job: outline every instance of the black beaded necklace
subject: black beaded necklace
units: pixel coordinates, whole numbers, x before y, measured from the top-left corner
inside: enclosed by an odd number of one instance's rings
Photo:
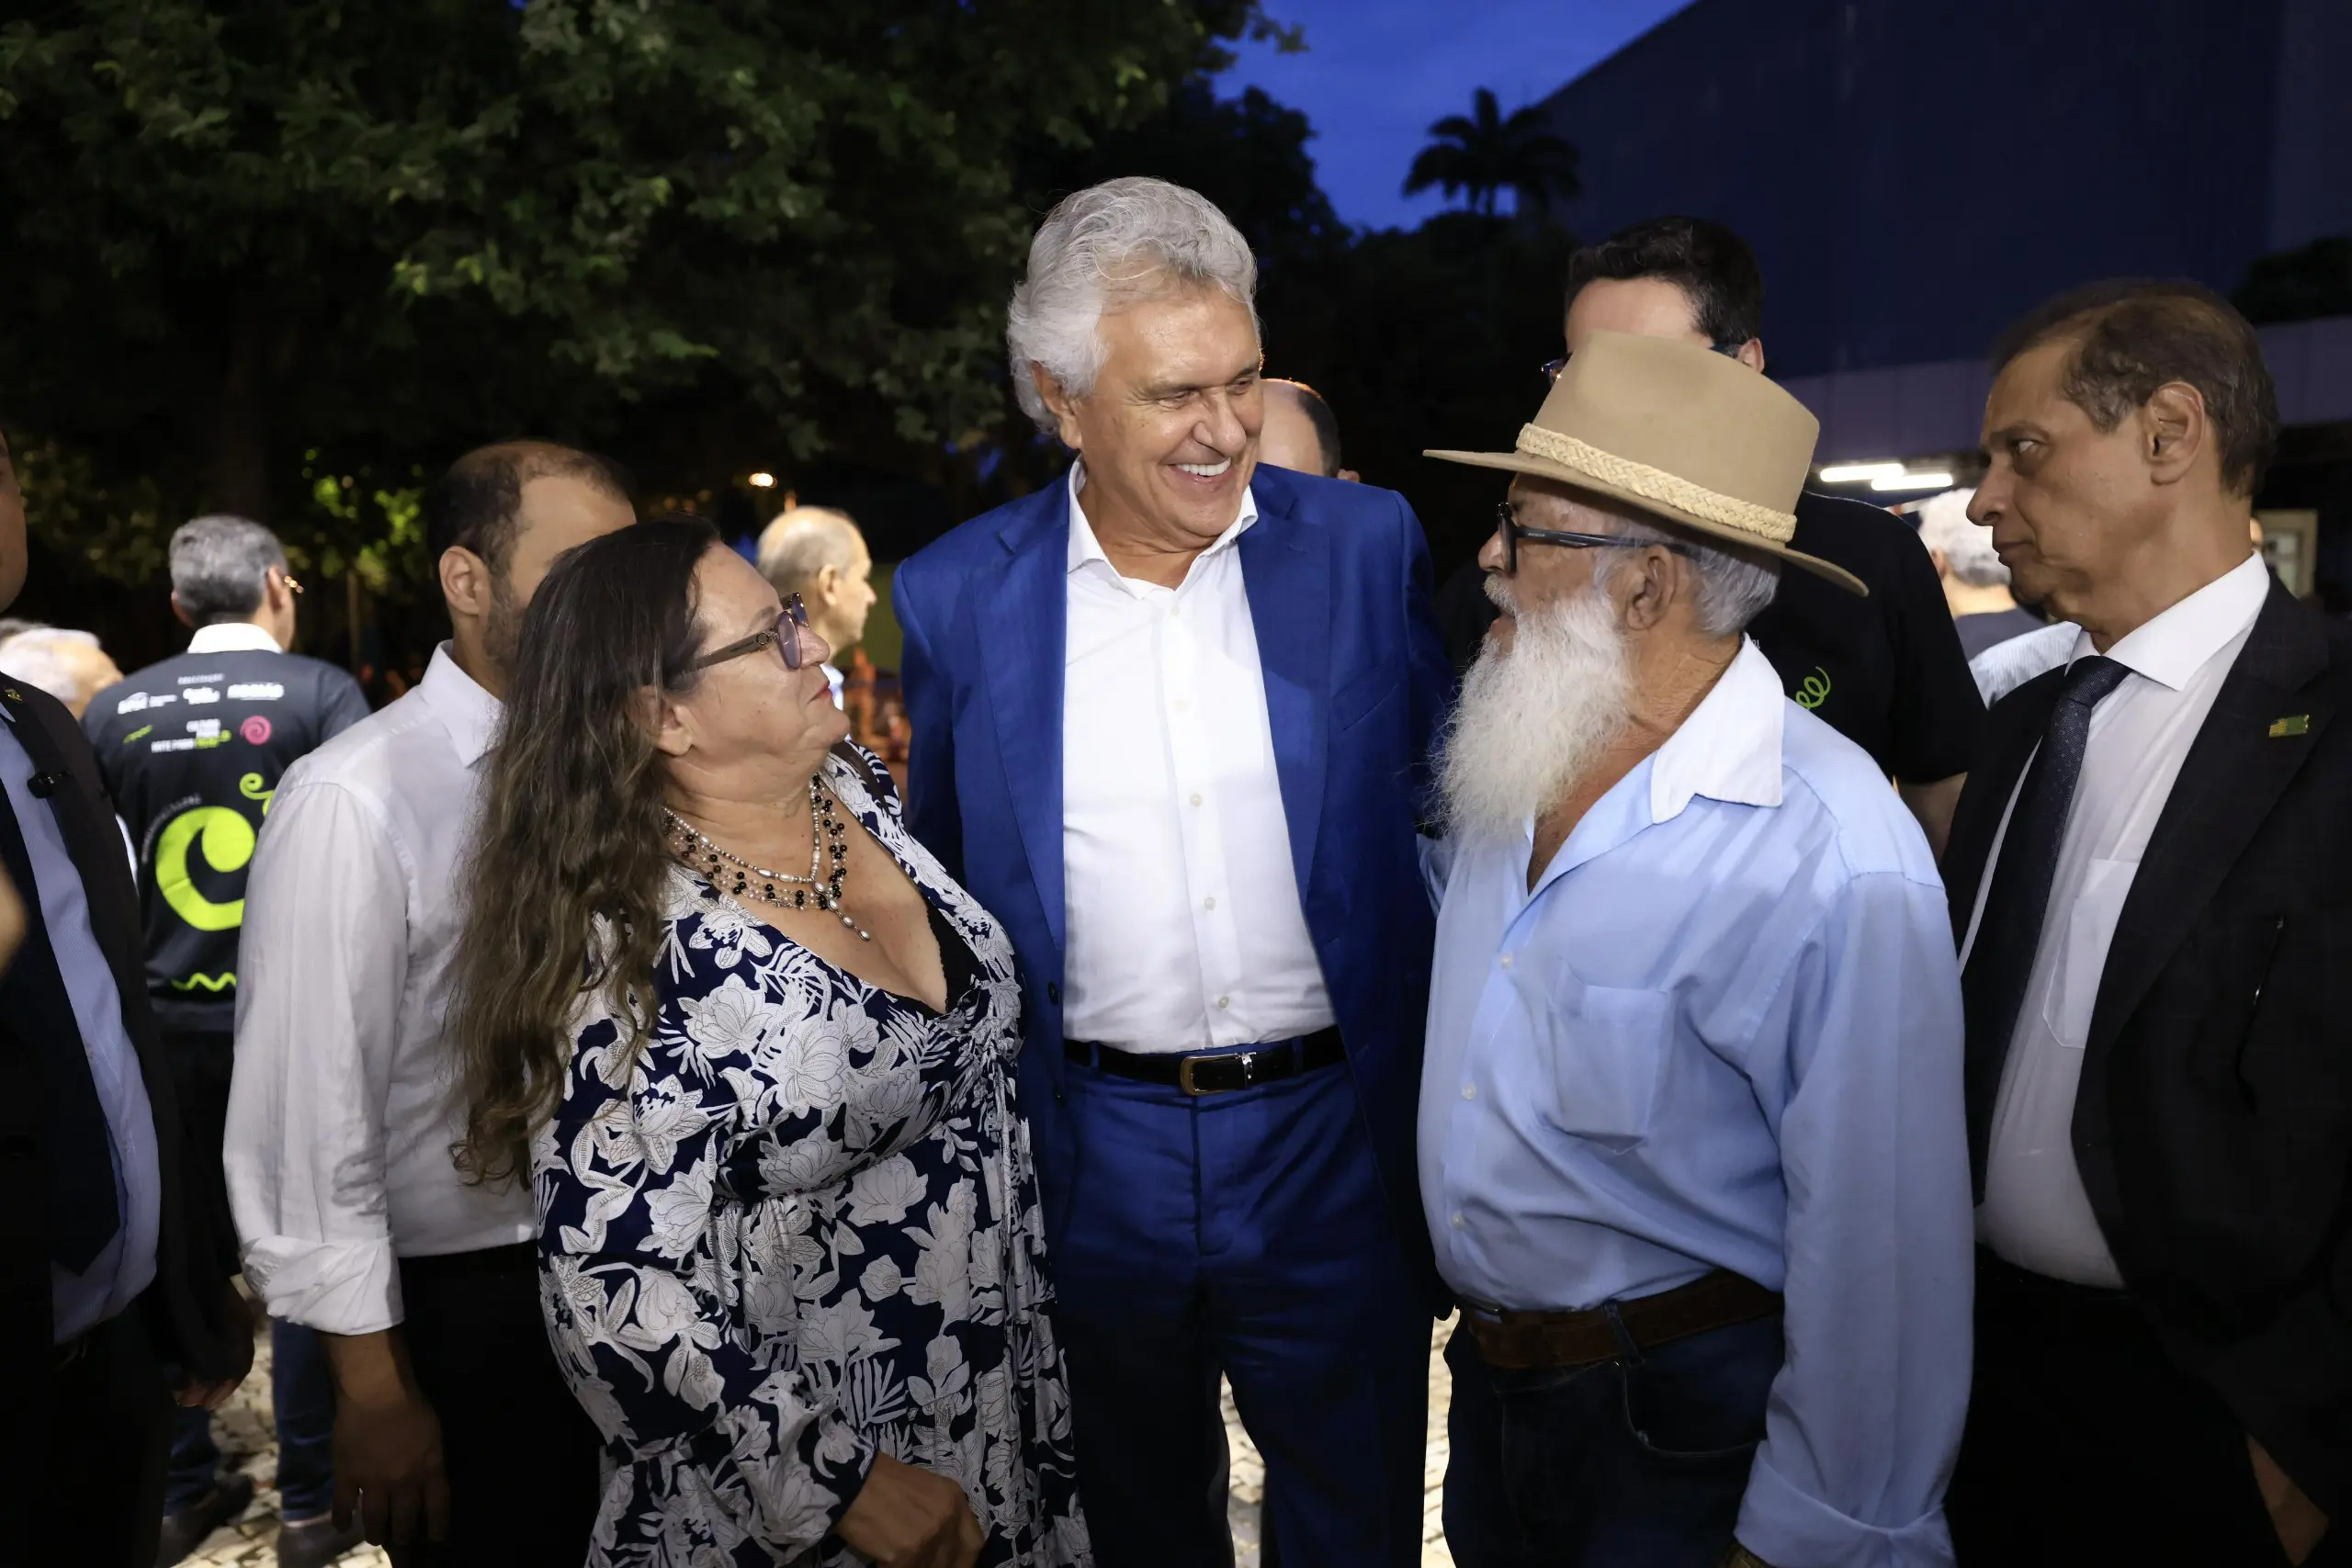
[[[673,836],[673,852],[684,863],[706,875],[716,889],[738,898],[749,898],[780,908],[804,909],[811,906],[835,915],[864,942],[872,937],[841,908],[847,871],[847,828],[835,808],[833,795],[812,775],[808,787],[812,823],[811,863],[806,876],[763,868],[726,850],[672,811],[664,811]],[[820,871],[830,854],[831,873],[820,877]]]

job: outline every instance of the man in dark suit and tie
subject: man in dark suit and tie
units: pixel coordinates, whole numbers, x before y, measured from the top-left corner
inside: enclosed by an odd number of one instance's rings
[[[1364,1568],[1419,1563],[1430,1305],[1438,1290],[1419,1212],[1412,1144],[1433,923],[1417,864],[1417,785],[1451,681],[1429,605],[1429,565],[1419,523],[1400,496],[1258,464],[1263,406],[1250,250],[1220,211],[1194,193],[1153,179],[1119,179],[1068,197],[1038,231],[1007,333],[1023,408],[1080,457],[1068,479],[965,525],[904,565],[896,582],[912,739],[910,822],[929,847],[1007,925],[1019,956],[1028,1034],[1018,1076],[1041,1179],[1085,1509],[1101,1568],[1228,1564],[1216,1396],[1221,1371],[1268,1465],[1272,1536],[1288,1568]]]
[[[0,1055],[9,1087],[0,1104],[0,1368],[17,1406],[0,1428],[0,1534],[38,1561],[148,1568],[157,1551],[172,1404],[218,1405],[243,1376],[252,1357],[251,1319],[232,1288],[236,1248],[208,1204],[182,1202],[182,1192],[217,1186],[190,1181],[183,1159],[218,1157],[186,1142],[145,988],[141,934],[128,852],[86,741],[65,706],[36,689],[0,678],[0,865],[24,908],[24,932],[0,977]],[[26,569],[23,495],[0,439],[0,610],[17,598]]]
[[[2249,509],[2278,431],[2275,396],[2255,333],[2224,300],[2191,284],[2111,283],[2052,300],[2004,336],[1983,426],[1989,469],[1973,502],[2022,599],[2083,628],[2071,660],[1996,705],[1960,807],[1943,866],[1962,959],[1972,1156],[1980,1207],[1976,1369],[1969,1423],[1947,1507],[1961,1561],[2022,1568],[2047,1562],[2309,1563],[2350,1557],[2331,1523],[2352,1511],[2352,723],[2340,715],[2352,680],[2352,636],[2289,596],[2249,547]]]

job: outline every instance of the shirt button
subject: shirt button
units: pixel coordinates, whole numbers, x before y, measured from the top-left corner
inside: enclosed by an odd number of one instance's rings
[[[1189,699],[1179,699],[1174,702],[1173,706],[1176,712],[1184,712],[1189,710]]]
[[[1189,802],[1192,806],[1197,807],[1203,805],[1204,795],[1196,791],[1190,795]]]
[[[1462,1097],[1466,1100],[1475,1100],[1478,1095],[1475,1083],[1465,1083],[1461,1089]]]
[[[1216,1007],[1221,1010],[1227,1010],[1229,1006],[1229,998],[1221,996],[1216,999]]]
[[[1507,952],[1499,955],[1498,963],[1500,967],[1507,969],[1511,967],[1513,961],[1512,954]]]
[[[1204,898],[1204,905],[1205,909],[1214,910],[1216,907],[1217,900],[1213,895]]]
[[[1453,1213],[1448,1219],[1451,1227],[1456,1229],[1462,1228],[1464,1223],[1463,1215],[1459,1213]]]

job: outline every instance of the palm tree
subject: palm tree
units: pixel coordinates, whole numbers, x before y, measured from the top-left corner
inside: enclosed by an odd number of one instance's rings
[[[1413,196],[1435,186],[1450,199],[1462,191],[1471,208],[1492,217],[1499,192],[1512,190],[1519,211],[1548,211],[1555,200],[1578,195],[1577,152],[1570,143],[1546,129],[1540,107],[1529,104],[1502,118],[1494,92],[1483,86],[1476,91],[1472,116],[1450,115],[1429,128],[1434,141],[1416,156],[1404,186],[1405,194]]]

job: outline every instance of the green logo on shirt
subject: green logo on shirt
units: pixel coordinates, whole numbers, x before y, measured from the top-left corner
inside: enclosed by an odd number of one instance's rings
[[[1802,706],[1809,711],[1818,708],[1830,694],[1832,685],[1825,667],[1816,666],[1816,671],[1805,677],[1791,696]]]
[[[199,807],[175,818],[163,830],[155,850],[157,890],[175,915],[195,930],[215,932],[237,929],[242,925],[243,899],[214,903],[195,886],[187,867],[190,848],[199,846],[205,862],[215,873],[229,874],[243,869],[251,860],[255,843],[255,832],[237,809],[222,807]]]

